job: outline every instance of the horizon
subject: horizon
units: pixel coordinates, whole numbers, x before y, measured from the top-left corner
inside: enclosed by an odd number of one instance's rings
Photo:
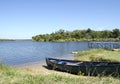
[[[119,12],[120,4],[119,6],[120,1],[118,0],[74,0],[59,0],[61,1],[53,0],[0,0],[0,11],[1,9],[0,18],[1,18],[0,23],[1,23],[0,28],[1,28],[0,33],[0,39],[30,39],[34,36],[41,34],[49,34],[53,32],[60,30],[58,29],[63,29],[68,31],[88,29],[89,28],[93,30],[99,30],[97,31],[104,30],[112,30],[116,28],[120,29],[120,23],[119,25],[120,19],[120,10]]]
[[[35,37],[33,36],[30,38],[11,38],[13,39],[9,38],[0,38],[0,40],[17,40],[15,41],[20,40],[32,40],[32,37]],[[64,30],[66,32],[67,31],[72,32],[76,30],[68,31],[70,30],[59,29],[59,30],[49,33],[44,33],[47,34],[51,34],[56,32],[60,30]],[[87,28],[92,30],[95,31],[106,31],[106,30],[96,30],[89,28]],[[86,29],[75,29],[78,30],[88,30]],[[111,29],[107,29],[108,32],[109,31],[113,31]],[[38,34],[34,36],[41,35],[45,35],[43,34]],[[115,29],[119,29],[117,28],[113,28],[113,30]]]

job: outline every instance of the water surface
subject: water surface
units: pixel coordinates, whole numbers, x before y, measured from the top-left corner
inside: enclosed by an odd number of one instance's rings
[[[89,49],[88,48],[88,42],[40,42],[24,41],[7,41],[5,42],[0,42],[0,60],[3,64],[12,65],[16,65],[28,63],[37,62],[43,62],[45,59],[45,57],[53,57],[58,58],[73,59],[73,54],[71,54],[72,51],[83,50]]]

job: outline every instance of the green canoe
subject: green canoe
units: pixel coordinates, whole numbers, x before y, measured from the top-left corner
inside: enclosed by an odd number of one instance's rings
[[[50,58],[46,58],[46,63],[48,67],[53,69],[56,70],[63,71],[75,74],[79,74],[90,75],[100,75],[98,74],[103,75],[120,75],[120,62],[96,62],[82,61],[68,60],[60,59]]]

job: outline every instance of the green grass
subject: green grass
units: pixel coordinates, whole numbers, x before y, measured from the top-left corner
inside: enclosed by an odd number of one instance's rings
[[[107,77],[94,77],[86,76],[88,77],[82,76],[65,76],[63,75],[64,76],[55,73],[47,74],[41,74],[35,75],[37,74],[32,74],[28,71],[22,70],[18,70],[13,68],[2,66],[4,65],[0,64],[0,84],[119,84],[120,82],[119,78]]]
[[[116,62],[120,62],[120,51],[115,51],[103,49],[90,49],[92,50],[82,51],[81,51],[76,54],[75,53],[75,58],[76,60],[87,61],[109,61]]]
[[[0,83],[3,84],[119,84],[120,82],[120,80],[118,78],[106,77],[101,78],[97,77],[90,77],[86,78],[82,77],[77,78],[73,77],[66,77],[55,74],[43,75],[33,75],[19,72],[15,71],[10,71],[8,72],[4,72],[0,73],[0,81],[1,79]]]

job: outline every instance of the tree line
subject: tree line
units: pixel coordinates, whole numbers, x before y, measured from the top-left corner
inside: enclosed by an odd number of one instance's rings
[[[66,31],[63,29],[61,29],[57,31],[50,34],[42,34],[34,36],[32,38],[33,41],[50,42],[48,41],[53,42],[60,42],[64,41],[62,42],[67,41],[99,41],[118,40],[120,39],[120,30],[117,28],[116,28],[112,30],[108,30],[98,31],[93,30],[89,28],[85,30],[78,30],[70,31]]]

